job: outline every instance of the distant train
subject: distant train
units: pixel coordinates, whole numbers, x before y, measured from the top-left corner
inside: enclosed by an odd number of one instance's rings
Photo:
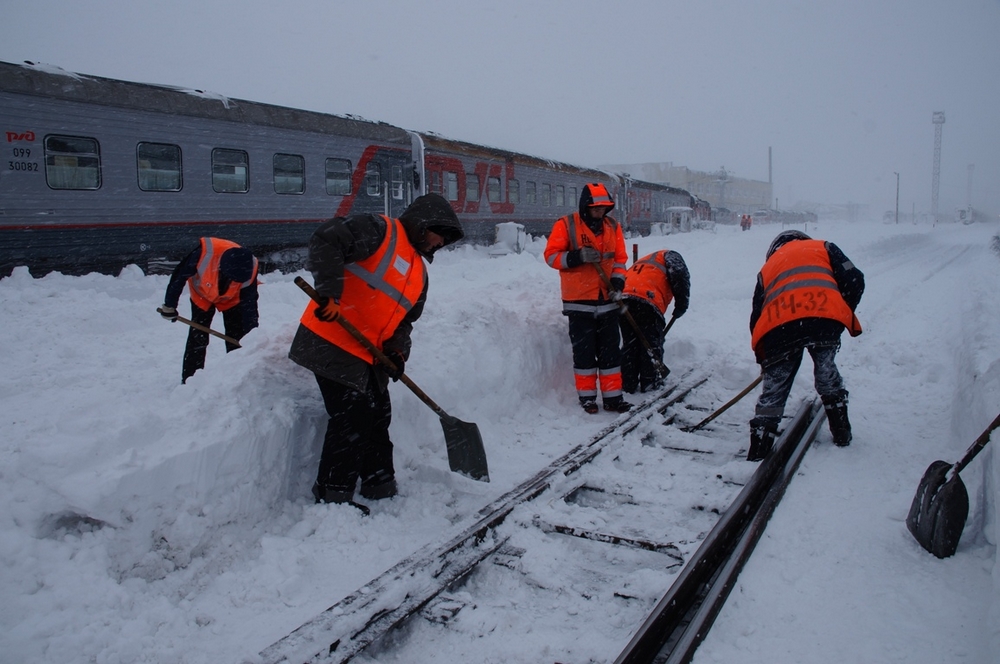
[[[95,271],[114,273],[130,263],[152,272],[186,255],[200,236],[221,236],[253,249],[267,270],[298,263],[316,225],[333,216],[360,213],[400,214],[416,196],[435,191],[450,200],[471,242],[491,242],[498,222],[518,222],[528,234],[547,235],[555,219],[576,209],[581,187],[588,182],[603,182],[617,198],[616,216],[629,233],[647,234],[653,224],[677,224],[675,210],[689,208],[691,218],[709,219],[708,204],[681,189],[408,130],[386,124],[227,98],[203,92],[73,74],[54,67],[0,63],[0,121],[4,150],[0,178],[0,277],[25,264],[35,276],[55,270],[73,274]]]

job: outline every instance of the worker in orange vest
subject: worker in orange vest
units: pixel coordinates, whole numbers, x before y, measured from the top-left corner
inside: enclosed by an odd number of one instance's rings
[[[238,340],[258,325],[258,261],[250,251],[231,241],[213,237],[202,237],[198,246],[175,267],[167,287],[163,305],[157,310],[165,320],[177,321],[177,305],[185,284],[187,283],[191,300],[192,322],[207,328],[211,323],[217,309],[223,313],[226,336]],[[182,384],[204,366],[209,337],[207,332],[190,327],[182,367]],[[227,341],[226,348],[229,352],[239,347]]]
[[[597,398],[599,386],[605,410],[618,413],[626,412],[632,407],[622,396],[620,332],[618,324],[627,257],[622,229],[617,221],[608,214],[614,207],[614,201],[604,184],[592,183],[583,187],[577,212],[558,219],[553,226],[543,255],[549,267],[559,270],[564,314],[568,317],[569,334],[572,346],[576,389],[581,406],[588,413],[598,413]]]
[[[361,496],[375,501],[397,495],[392,443],[388,434],[392,411],[387,382],[400,379],[410,353],[412,325],[422,314],[428,285],[424,260],[431,263],[435,250],[463,239],[464,233],[451,204],[439,194],[428,194],[415,199],[397,219],[383,215],[365,214],[334,218],[319,226],[310,240],[308,266],[313,275],[316,290],[325,299],[322,306],[310,301],[303,313],[288,357],[314,373],[329,417],[317,477],[312,492],[317,503],[348,503],[368,514],[368,508],[352,501],[359,477]],[[393,362],[395,369],[382,365],[336,320],[342,315]]]
[[[763,375],[763,388],[750,423],[751,433],[748,461],[762,460],[771,450],[791,387],[801,362],[804,349],[808,350],[813,360],[815,387],[824,405],[835,446],[847,446],[853,438],[847,410],[848,392],[835,362],[842,332],[847,329],[851,336],[858,336],[863,332],[854,311],[861,299],[865,286],[864,275],[835,244],[811,238],[800,230],[786,230],[777,235],[768,249],[766,261],[758,275],[750,321],[751,343]]]
[[[630,314],[639,330],[638,334],[629,321],[622,317],[620,324],[622,339],[622,385],[625,393],[646,392],[658,388],[665,376],[658,375],[657,366],[663,366],[663,347],[666,323],[665,314],[670,303],[674,301],[673,318],[680,318],[688,310],[690,290],[690,275],[684,259],[678,252],[664,249],[640,258],[627,272],[623,297]],[[653,356],[647,350],[639,332],[649,345]]]

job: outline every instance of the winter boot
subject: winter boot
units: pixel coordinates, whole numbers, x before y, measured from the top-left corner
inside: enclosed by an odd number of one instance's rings
[[[620,397],[613,397],[604,399],[603,406],[604,410],[609,412],[622,413],[628,412],[633,407],[631,403],[624,401],[623,397],[619,396]]]
[[[845,390],[836,395],[822,397],[833,441],[836,446],[845,447],[849,445],[852,439],[852,432],[847,409],[847,391]]]
[[[581,399],[581,407],[589,414],[595,414],[599,411],[598,406],[595,400],[589,399],[587,400]]]
[[[360,510],[365,517],[371,513],[369,508],[353,501],[353,491],[347,490],[340,490],[335,487],[331,487],[317,483],[313,484],[312,491],[316,503],[339,504],[348,504]]]
[[[364,498],[372,500],[379,500],[392,497],[397,495],[397,485],[394,478],[384,471],[380,471],[368,478],[362,479],[359,492]]]
[[[763,459],[771,452],[777,433],[777,424],[767,421],[754,418],[750,423],[750,444],[746,460],[755,462]]]

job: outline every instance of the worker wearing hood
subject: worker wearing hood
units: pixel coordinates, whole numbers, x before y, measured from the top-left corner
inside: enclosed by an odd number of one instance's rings
[[[355,484],[360,476],[362,497],[373,499],[387,498],[397,493],[389,432],[391,412],[387,381],[399,378],[410,352],[412,326],[422,313],[428,286],[424,259],[431,262],[436,251],[465,237],[459,221],[447,200],[436,193],[418,197],[398,218],[367,214],[333,218],[319,227],[311,238],[307,268],[313,273],[315,288],[324,300],[323,306],[311,301],[302,316],[288,357],[315,373],[329,417],[318,475],[313,491],[316,502],[339,503],[353,502]],[[335,320],[342,315],[393,362],[395,370],[382,365]]]

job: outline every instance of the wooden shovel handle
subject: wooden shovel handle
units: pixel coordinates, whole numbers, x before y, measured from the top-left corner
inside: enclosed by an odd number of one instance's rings
[[[668,372],[664,364],[657,359],[650,343],[646,338],[638,324],[634,319],[626,306],[622,303],[621,308],[622,314],[626,319],[635,332],[660,376],[665,377]],[[600,276],[605,287],[609,293],[613,290],[610,279],[599,263],[592,263]],[[664,336],[669,329],[669,326],[664,330]],[[672,325],[673,319],[670,320]]]
[[[215,336],[239,348],[241,347],[240,343],[235,339],[218,332],[210,328],[180,316],[176,316],[176,320],[185,324],[191,327]],[[160,307],[156,310],[162,313]]]
[[[738,394],[732,399],[710,415],[700,422],[692,427],[685,428],[684,431],[689,432],[697,431],[712,421],[744,397],[755,387],[762,381],[762,375],[760,375]]]
[[[960,461],[956,463],[951,473],[956,474],[969,464],[972,460],[985,446],[989,442],[992,432],[1000,426],[1000,415],[998,415],[969,448],[966,453]]]
[[[372,354],[377,361],[393,371],[397,370],[396,365],[376,346],[359,331],[355,326],[345,319],[344,315],[340,314],[335,320]],[[442,418],[449,418],[451,417],[403,373],[399,378],[412,392]],[[314,287],[297,275],[293,282],[308,294],[313,301],[321,306],[323,298]]]

